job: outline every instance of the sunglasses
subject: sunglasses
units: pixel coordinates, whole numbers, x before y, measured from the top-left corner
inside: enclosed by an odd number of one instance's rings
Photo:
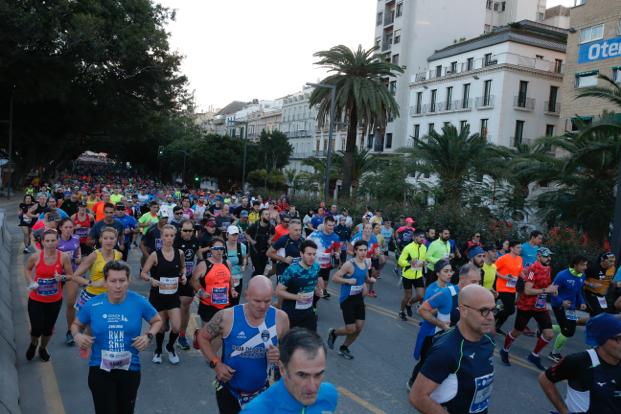
[[[214,251],[223,251],[225,250],[224,246],[215,246],[217,247],[212,247],[211,250]]]
[[[488,316],[493,312],[495,308],[489,308],[485,307],[481,308],[476,308],[463,304],[464,307],[477,311],[481,314],[482,317],[486,317]]]
[[[185,232],[192,232],[195,230],[191,229],[183,229],[180,231]]]

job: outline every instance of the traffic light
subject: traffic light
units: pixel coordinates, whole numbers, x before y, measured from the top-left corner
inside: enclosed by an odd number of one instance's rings
[[[196,175],[194,179],[197,183],[199,181],[199,177],[197,176]]]

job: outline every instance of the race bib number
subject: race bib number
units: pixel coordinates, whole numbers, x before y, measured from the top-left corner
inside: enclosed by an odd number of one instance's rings
[[[578,319],[577,315],[575,310],[566,309],[565,312],[565,316],[567,320],[572,321],[577,321]]]
[[[128,371],[130,366],[132,357],[131,352],[127,351],[116,352],[103,350],[101,352],[101,358],[100,369],[109,372],[114,369]]]
[[[30,223],[32,222],[32,218],[28,216],[24,215],[22,217],[22,221],[25,223]]]
[[[159,280],[159,293],[163,295],[170,295],[175,294],[178,290],[179,277],[161,277]]]
[[[362,285],[354,285],[350,287],[350,291],[349,296],[358,295],[362,293],[363,291],[364,284],[360,284]]]
[[[155,241],[155,249],[157,250],[161,250],[163,243],[161,238],[156,238]]]
[[[291,264],[293,265],[299,263],[301,259],[300,257],[294,257],[293,259],[292,257],[292,262]]]
[[[42,296],[52,296],[58,294],[58,286],[59,282],[54,278],[38,278],[37,282],[39,286],[37,290],[37,293]]]
[[[226,287],[216,287],[212,289],[211,296],[211,300],[213,304],[218,305],[224,305],[228,304],[229,300],[228,299],[228,288]]]
[[[544,309],[546,308],[546,304],[547,294],[543,293],[545,294],[539,294],[537,297],[535,304],[535,309]]]
[[[317,254],[317,260],[321,267],[329,266],[331,263],[331,258],[330,254],[324,253],[320,253],[322,254]]]
[[[79,237],[82,238],[87,236],[89,232],[89,228],[83,227],[79,227],[81,228],[76,228],[74,234]]]
[[[415,260],[411,267],[413,271],[418,271],[422,270],[423,266],[423,262],[419,260]]]
[[[194,262],[192,261],[186,261],[185,263],[186,271],[186,275],[189,279],[190,278],[193,272],[194,268]]]
[[[472,402],[468,413],[478,413],[484,411],[488,408],[489,404],[489,400],[492,392],[494,375],[493,372],[489,374],[475,378],[475,390]]]
[[[313,300],[314,292],[310,292],[302,293],[298,294],[303,298],[301,299],[296,301],[295,308],[297,310],[304,310],[308,309],[312,306],[313,302]]]
[[[607,309],[608,305],[607,304],[606,298],[602,296],[597,296],[597,299],[601,309]]]
[[[517,278],[511,278],[507,281],[506,286],[506,287],[511,288],[515,288],[517,283]]]

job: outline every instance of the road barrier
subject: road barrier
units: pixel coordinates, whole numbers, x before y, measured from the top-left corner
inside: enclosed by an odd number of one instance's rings
[[[0,413],[18,414],[22,413],[19,407],[19,390],[18,377],[16,363],[16,354],[15,335],[12,314],[12,307],[13,295],[11,287],[12,286],[10,274],[11,265],[12,249],[11,236],[5,222],[6,214],[4,210],[0,209],[0,286],[3,286],[0,290]]]

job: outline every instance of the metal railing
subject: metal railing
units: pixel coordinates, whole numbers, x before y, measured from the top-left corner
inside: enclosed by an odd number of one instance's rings
[[[555,102],[545,101],[544,106],[544,113],[549,114],[559,115],[560,113],[560,104],[559,102]]]
[[[535,105],[535,100],[534,98],[530,98],[520,95],[518,95],[514,97],[513,107],[516,109],[531,111],[534,109]]]
[[[494,106],[494,95],[491,95],[487,96],[477,97],[475,101],[475,106],[477,109],[488,108],[493,108]]]
[[[514,147],[519,147],[517,146],[521,144],[532,145],[534,141],[534,140],[530,138],[516,137],[510,137],[510,145]]]

